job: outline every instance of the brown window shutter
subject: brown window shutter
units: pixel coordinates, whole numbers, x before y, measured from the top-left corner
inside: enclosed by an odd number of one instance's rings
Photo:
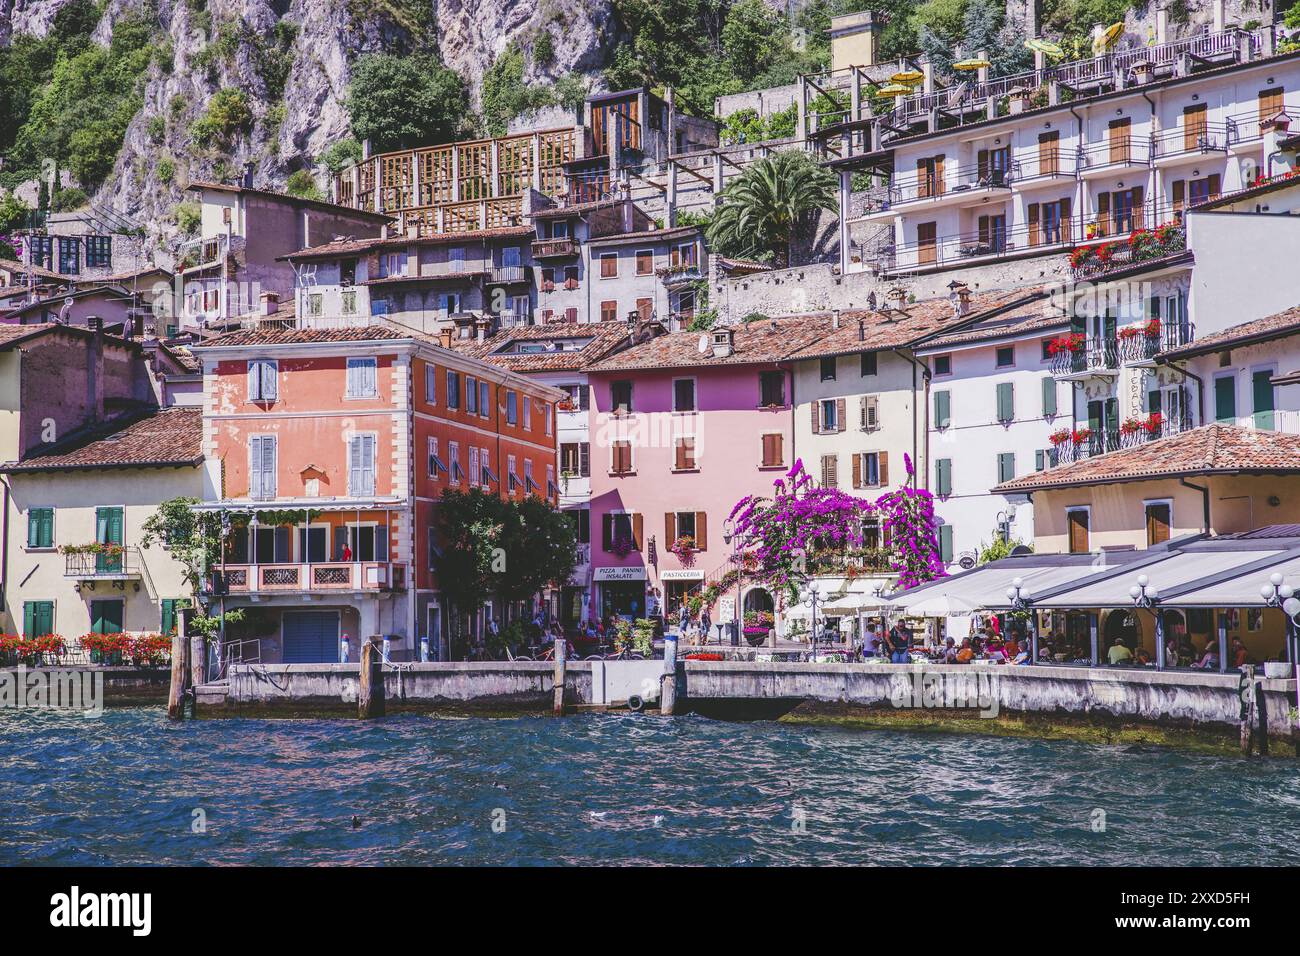
[[[942,153],[934,158],[935,180],[935,194],[940,195],[944,194],[945,190],[944,163],[945,157]]]
[[[1072,215],[1072,203],[1070,197],[1066,197],[1059,200],[1061,225],[1061,234],[1064,241],[1072,241],[1071,217]]]
[[[565,318],[567,322],[576,322],[578,318],[578,310],[575,306],[574,308],[567,308],[565,311]]]
[[[918,198],[924,198],[930,195],[929,165],[927,159],[918,159],[916,163],[917,171],[917,194]]]
[[[1186,186],[1185,181],[1180,179],[1173,181],[1171,189],[1173,210],[1176,216],[1182,212],[1185,204]]]
[[[612,550],[613,514],[606,513],[602,517],[602,549],[607,552]]]
[[[860,424],[861,430],[866,431],[869,425],[868,400],[867,395],[860,398]]]
[[[856,452],[852,457],[852,487],[857,489],[862,487],[862,455]]]
[[[694,437],[687,437],[682,440],[683,444],[684,467],[688,469],[694,469],[696,466],[696,462],[694,444]]]
[[[653,299],[649,298],[637,298],[636,303],[639,319],[645,322],[649,320],[653,311]]]
[[[811,404],[812,420],[812,430],[815,435],[821,433],[820,406],[820,401],[815,401]]]
[[[885,451],[880,451],[878,457],[879,483],[882,487],[888,484],[888,453]]]
[[[696,548],[701,551],[706,550],[707,546],[707,512],[695,512],[696,534]]]
[[[1110,221],[1110,193],[1103,192],[1098,195],[1097,218],[1099,226],[1099,235],[1103,237],[1108,236],[1111,230]]]
[[[1210,199],[1215,199],[1220,196],[1221,186],[1221,178],[1220,174],[1215,173],[1209,175],[1208,179],[1209,195]]]
[[[1039,237],[1040,207],[1038,203],[1030,203],[1027,208],[1029,236],[1029,244],[1031,247],[1039,244]]]
[[[670,547],[677,538],[676,514],[668,511],[665,515],[665,542]]]
[[[1192,150],[1196,148],[1201,138],[1207,130],[1208,104],[1198,104],[1193,106],[1185,107],[1183,111],[1184,141],[1184,150]]]
[[[637,549],[640,550],[643,546],[644,537],[643,516],[641,513],[634,513],[632,517],[633,538]]]
[[[771,455],[771,439],[773,436],[769,434],[765,434],[761,436],[761,464],[764,466],[769,466],[773,463]]]
[[[980,149],[977,153],[977,175],[981,180],[989,175],[989,149]]]
[[[843,397],[836,400],[836,408],[837,426],[836,431],[841,432],[845,430],[846,407],[846,401]]]
[[[977,241],[981,244],[987,244],[989,241],[989,223],[990,217],[987,215],[980,215],[977,221]]]
[[[826,455],[822,457],[822,463],[823,485],[828,488],[833,488],[838,487],[837,474],[837,457],[834,455]]]
[[[1057,153],[1059,142],[1059,132],[1054,132],[1040,134],[1038,139],[1039,145],[1039,175],[1053,175],[1058,172]]]
[[[1141,186],[1136,186],[1131,188],[1131,192],[1133,213],[1133,227],[1135,230],[1144,228],[1145,226],[1143,203],[1144,197],[1144,188]]]

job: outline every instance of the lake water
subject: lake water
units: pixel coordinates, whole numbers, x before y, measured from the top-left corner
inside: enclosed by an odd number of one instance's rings
[[[1200,864],[1300,864],[1300,762],[1244,760],[1163,749],[901,731],[861,731],[765,722],[739,723],[636,715],[501,719],[402,716],[374,722],[218,720],[170,724],[158,709],[111,710],[98,720],[44,713],[0,714],[0,864],[424,864]]]

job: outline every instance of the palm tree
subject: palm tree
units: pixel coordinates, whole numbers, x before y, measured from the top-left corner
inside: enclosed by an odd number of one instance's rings
[[[707,229],[708,242],[720,254],[736,258],[767,258],[769,254],[782,266],[789,264],[791,245],[796,228],[815,211],[837,209],[835,176],[801,151],[791,150],[778,153],[751,165],[722,191],[716,210]]]

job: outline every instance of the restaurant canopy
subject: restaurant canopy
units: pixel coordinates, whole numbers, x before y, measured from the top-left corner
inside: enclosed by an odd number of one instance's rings
[[[972,570],[932,581],[893,596],[888,605],[890,612],[920,617],[943,617],[966,614],[976,610],[1003,609],[1009,606],[1006,591],[1018,577],[1031,594],[1068,582],[1075,582],[1094,574],[1095,555],[1028,555],[1004,559],[980,566]]]
[[[1185,586],[1173,589],[1161,597],[1161,603],[1171,607],[1220,608],[1246,608],[1267,606],[1269,602],[1261,591],[1263,587],[1269,585],[1272,574],[1281,574],[1283,585],[1288,585],[1300,593],[1300,552],[1288,551],[1269,559],[1265,564],[1253,563],[1240,565],[1218,575],[1192,582]]]

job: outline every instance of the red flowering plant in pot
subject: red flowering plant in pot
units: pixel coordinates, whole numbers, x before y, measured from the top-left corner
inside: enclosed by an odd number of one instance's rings
[[[696,548],[696,542],[692,535],[679,535],[669,548],[670,552],[676,555],[683,567],[691,567],[695,564]]]
[[[1086,427],[1074,429],[1071,433],[1071,440],[1075,446],[1086,443],[1091,437],[1092,433],[1090,428]]]
[[[1055,446],[1060,446],[1072,440],[1072,433],[1070,429],[1066,428],[1062,428],[1054,432],[1049,435],[1049,441]]]
[[[1164,419],[1162,413],[1157,412],[1151,412],[1142,424],[1142,428],[1150,435],[1155,435],[1159,434],[1162,428]]]
[[[138,667],[157,667],[169,662],[171,647],[171,637],[162,634],[155,633],[136,636],[130,640],[129,651],[131,662]]]
[[[114,633],[104,634],[92,632],[81,636],[80,641],[81,647],[89,654],[91,663],[109,665],[121,665],[131,652],[131,637],[124,633]]]
[[[1145,430],[1145,422],[1141,419],[1132,417],[1125,420],[1120,426],[1120,433],[1124,436],[1131,436]]]
[[[1084,333],[1069,333],[1050,340],[1047,347],[1049,355],[1054,356],[1063,352],[1076,353],[1082,351],[1086,340]]]

